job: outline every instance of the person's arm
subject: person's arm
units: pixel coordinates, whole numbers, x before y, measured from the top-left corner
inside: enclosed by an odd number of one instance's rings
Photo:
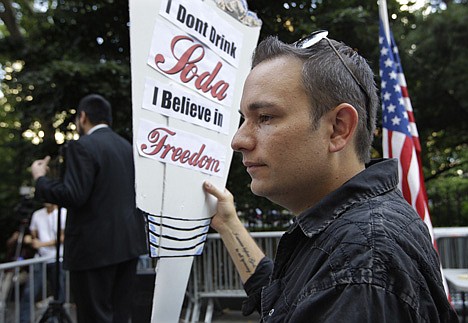
[[[259,263],[265,256],[238,217],[236,211],[232,194],[226,188],[223,192],[208,182],[204,182],[204,190],[218,199],[217,211],[212,220],[211,227],[217,231],[220,235],[224,244],[230,255],[240,276],[244,284],[254,273]]]
[[[79,141],[71,141],[68,145],[66,156],[66,167],[63,180],[58,180],[47,177],[48,164],[50,157],[35,161],[31,166],[32,177],[36,180],[35,189],[35,197],[65,207],[80,207],[87,201],[92,192],[94,185],[95,173],[97,172],[96,165],[91,155]]]
[[[42,247],[55,246],[56,240],[42,241],[39,239],[38,232],[37,230],[32,230],[31,233],[32,238],[31,242],[32,246],[34,249],[38,249]]]

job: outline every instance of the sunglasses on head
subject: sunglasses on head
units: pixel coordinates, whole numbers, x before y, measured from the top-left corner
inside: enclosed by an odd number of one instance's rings
[[[333,44],[327,37],[328,35],[328,31],[322,30],[318,30],[305,37],[300,39],[292,44],[295,48],[306,49],[310,48],[319,42],[320,40],[325,39],[328,43],[337,56],[343,64],[346,69],[350,74],[364,94],[366,99],[366,104],[365,108],[368,114],[368,105],[370,101],[370,97],[362,84],[361,84],[344,59]],[[367,121],[367,125],[369,130],[371,129],[369,117],[368,115],[366,117]]]

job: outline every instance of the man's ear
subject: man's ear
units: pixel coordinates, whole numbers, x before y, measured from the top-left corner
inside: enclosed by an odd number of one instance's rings
[[[358,124],[358,114],[356,109],[351,105],[347,103],[342,103],[336,107],[331,111],[332,115],[331,117],[333,124],[333,131],[330,138],[329,148],[330,152],[336,152],[340,151],[348,145],[352,140]]]
[[[87,120],[87,116],[85,111],[81,111],[79,117],[80,124],[83,124],[81,125],[85,124],[85,123]]]

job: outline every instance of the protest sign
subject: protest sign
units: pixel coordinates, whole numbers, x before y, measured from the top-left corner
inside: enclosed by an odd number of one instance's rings
[[[203,193],[202,184],[207,179],[219,187],[225,186],[232,157],[231,140],[239,124],[238,110],[244,81],[250,69],[251,56],[258,40],[260,27],[249,27],[219,8],[213,0],[130,0],[130,21],[134,158],[135,162],[137,207],[147,216],[150,256],[158,258],[152,312],[152,322],[178,322],[194,256],[201,255],[211,217],[215,211],[215,199]]]

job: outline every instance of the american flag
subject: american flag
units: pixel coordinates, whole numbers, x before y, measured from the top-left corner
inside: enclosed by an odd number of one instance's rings
[[[413,207],[428,227],[434,246],[436,247],[428,206],[421,161],[421,146],[411,103],[397,48],[391,31],[385,32],[382,19],[380,22],[379,42],[380,52],[381,101],[382,101],[383,156],[387,158],[399,158],[399,187],[405,198]],[[448,287],[444,277],[442,277],[449,300]]]
[[[383,153],[384,157],[399,159],[399,172],[400,178],[399,187],[405,198],[414,208],[428,226],[432,233],[432,226],[427,205],[427,201],[420,157],[421,149],[419,138],[412,107],[407,88],[406,82],[401,65],[397,47],[391,32],[390,35],[390,43],[386,38],[382,22],[381,24],[379,39],[380,49],[380,62],[381,92],[383,123]]]

